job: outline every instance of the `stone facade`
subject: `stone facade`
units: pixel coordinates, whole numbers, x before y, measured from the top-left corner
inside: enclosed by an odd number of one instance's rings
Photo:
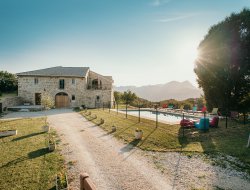
[[[16,106],[21,105],[22,105],[24,101],[22,97],[7,97],[1,100],[0,101],[1,105],[2,103],[1,108],[3,110],[0,110],[0,112],[3,111],[6,111],[8,107]]]
[[[18,96],[23,98],[25,102],[28,102],[34,105],[37,105],[36,94],[41,94],[41,96],[46,93],[51,97],[55,105],[56,95],[59,93],[63,93],[67,95],[69,102],[69,107],[78,107],[83,105],[89,108],[101,107],[104,102],[105,106],[113,103],[113,82],[112,77],[107,77],[88,70],[88,71],[85,77],[63,76],[42,76],[18,75]],[[64,80],[64,88],[60,88],[59,80]]]

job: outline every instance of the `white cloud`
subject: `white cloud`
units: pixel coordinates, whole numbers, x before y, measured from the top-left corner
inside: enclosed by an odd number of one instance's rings
[[[160,6],[164,4],[168,3],[172,0],[153,0],[152,4],[150,5],[156,6]]]
[[[183,15],[172,17],[166,18],[155,20],[155,22],[163,22],[161,23],[171,22],[179,20],[181,20],[193,17],[199,14],[186,14],[188,15]]]

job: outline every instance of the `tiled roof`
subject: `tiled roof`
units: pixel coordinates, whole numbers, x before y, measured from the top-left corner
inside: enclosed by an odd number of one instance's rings
[[[86,77],[86,75],[89,69],[89,67],[67,67],[57,66],[59,67],[54,67],[43,69],[31,71],[19,73],[17,73],[17,76],[54,76],[75,77]]]

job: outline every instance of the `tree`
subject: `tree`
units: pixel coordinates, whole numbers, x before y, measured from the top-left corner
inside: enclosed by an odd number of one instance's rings
[[[6,71],[0,71],[0,92],[12,92],[17,90],[17,77],[13,74],[9,73]]]
[[[119,103],[121,102],[122,98],[122,93],[117,91],[114,91],[114,97],[116,102]]]
[[[228,111],[229,110],[240,110],[245,108],[249,109],[250,75],[250,9],[244,9],[240,14],[232,14],[223,21],[211,27],[208,33],[199,45],[198,49],[199,53],[199,56],[196,61],[196,65],[194,71],[198,78],[198,83],[203,89],[208,109],[210,110],[214,107],[218,107]]]
[[[126,103],[130,104],[131,103],[135,100],[137,99],[137,98],[136,94],[131,92],[132,91],[125,91],[122,96],[122,100]]]
[[[52,98],[49,94],[50,93],[45,92],[43,94],[42,92],[41,101],[41,105],[44,107],[45,111],[44,110],[45,118],[45,125],[47,125],[47,116],[46,111],[54,107],[54,102]]]
[[[45,109],[46,110],[50,109],[54,107],[54,102],[51,96],[46,92],[44,92],[43,94],[42,92],[41,100],[41,104]]]

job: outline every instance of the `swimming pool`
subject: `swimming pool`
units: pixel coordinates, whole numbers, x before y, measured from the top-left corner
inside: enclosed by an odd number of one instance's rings
[[[181,121],[182,117],[181,115],[174,114],[168,113],[164,113],[158,112],[158,120],[161,121],[171,123],[179,123]],[[146,118],[154,120],[156,119],[156,113],[155,111],[145,110],[141,110],[140,112],[140,116],[144,118]],[[137,110],[128,110],[128,114],[130,115],[139,116],[139,111]],[[193,119],[197,119],[198,118],[188,116],[186,117],[185,115],[185,118]],[[127,111],[125,110],[119,110],[124,113]]]

